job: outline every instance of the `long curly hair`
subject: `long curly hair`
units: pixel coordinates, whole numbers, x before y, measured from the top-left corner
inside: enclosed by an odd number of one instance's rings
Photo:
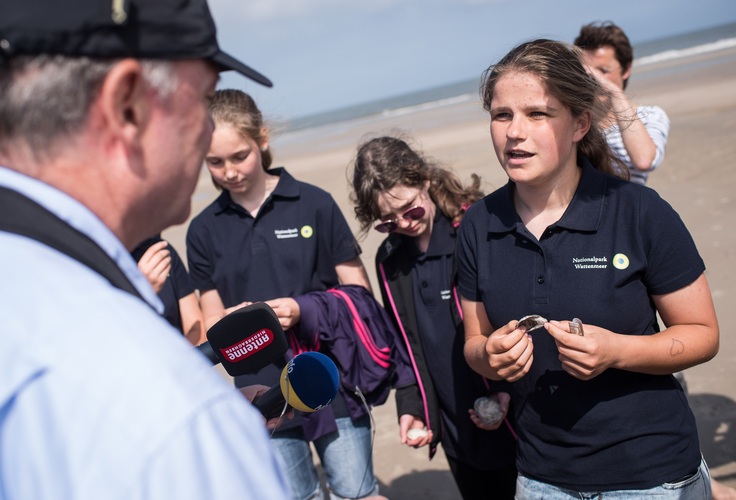
[[[397,186],[420,188],[429,180],[428,192],[431,199],[443,214],[454,223],[459,223],[468,206],[484,196],[480,188],[480,177],[472,173],[472,182],[465,187],[455,174],[425,157],[418,149],[413,148],[402,138],[390,136],[382,136],[365,141],[359,145],[353,167],[351,201],[354,205],[354,212],[359,223],[361,233],[365,234],[370,228],[373,222],[379,219],[381,215],[377,202],[378,195]]]

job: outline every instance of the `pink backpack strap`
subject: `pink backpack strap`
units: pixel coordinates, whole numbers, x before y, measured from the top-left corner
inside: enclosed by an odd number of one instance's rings
[[[359,338],[374,362],[387,370],[390,366],[390,347],[385,347],[381,348],[377,346],[374,338],[360,316],[355,305],[350,297],[344,291],[332,288],[327,291],[342,299],[346,304],[351,314],[354,328]]]
[[[427,398],[426,397],[426,391],[423,384],[413,352],[409,343],[407,334],[398,314],[398,310],[392,295],[390,289],[383,264],[379,264],[378,266],[382,282],[391,308],[395,317],[410,359],[417,383],[420,389],[424,411],[425,424],[428,429],[432,429],[433,422],[430,422]],[[430,450],[430,458],[434,454],[434,450]]]

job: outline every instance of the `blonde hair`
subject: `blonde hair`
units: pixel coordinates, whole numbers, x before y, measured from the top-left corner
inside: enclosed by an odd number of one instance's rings
[[[217,90],[209,106],[209,111],[215,123],[226,124],[231,126],[246,139],[250,139],[259,144],[265,139],[266,129],[263,116],[252,97],[244,92],[234,89]],[[267,170],[271,165],[273,160],[270,148],[261,152],[263,170]]]

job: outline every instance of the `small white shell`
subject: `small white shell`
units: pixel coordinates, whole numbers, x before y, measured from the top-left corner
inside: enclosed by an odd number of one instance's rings
[[[411,440],[428,436],[428,431],[425,429],[416,428],[412,428],[407,431],[407,437],[410,441]]]
[[[548,320],[542,316],[536,315],[527,315],[518,320],[517,328],[524,326],[526,329],[527,334],[532,331],[543,327]]]

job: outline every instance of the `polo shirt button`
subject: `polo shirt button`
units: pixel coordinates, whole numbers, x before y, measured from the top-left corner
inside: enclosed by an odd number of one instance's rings
[[[422,288],[426,288],[428,287],[428,283],[426,281],[422,281],[421,284]]]
[[[543,284],[545,280],[544,276],[538,276],[537,280],[538,284]]]

